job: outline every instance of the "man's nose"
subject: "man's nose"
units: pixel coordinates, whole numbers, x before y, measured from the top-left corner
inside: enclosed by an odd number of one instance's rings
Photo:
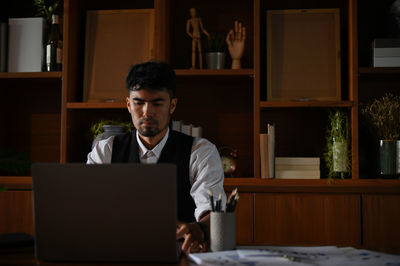
[[[143,107],[143,114],[146,118],[147,117],[151,116],[153,111],[152,109],[153,109],[150,103],[146,102]]]

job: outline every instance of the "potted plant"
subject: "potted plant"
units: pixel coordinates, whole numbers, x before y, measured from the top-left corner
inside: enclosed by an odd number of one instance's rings
[[[95,145],[95,144],[101,140],[129,131],[131,131],[132,123],[130,122],[124,122],[116,120],[101,120],[91,126],[90,130],[92,134],[93,138],[92,149]]]
[[[44,1],[46,0],[33,0],[33,3],[34,5],[37,9],[37,16],[41,16],[45,18],[45,19],[49,26],[51,23],[52,16],[54,13],[55,15],[60,4],[60,0]]]
[[[363,107],[361,111],[373,130],[379,141],[379,173],[384,177],[391,177],[399,173],[400,164],[397,162],[400,155],[399,147],[400,148],[399,136],[400,134],[400,96],[395,96],[389,93],[384,96]]]
[[[343,110],[337,109],[329,113],[329,124],[326,137],[327,143],[327,148],[328,152],[324,156],[327,167],[329,171],[328,178],[344,178],[349,176],[350,170],[350,165],[349,132],[349,121],[348,116]]]
[[[206,40],[205,41],[203,45],[203,49],[205,56],[208,70],[209,69],[223,69],[225,65],[225,60],[227,48],[227,45],[223,36],[222,35],[214,34],[210,34],[210,38]]]

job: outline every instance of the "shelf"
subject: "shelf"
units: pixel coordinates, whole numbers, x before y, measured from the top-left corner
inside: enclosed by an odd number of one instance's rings
[[[67,104],[67,109],[123,109],[127,108],[126,103],[127,102],[70,102],[68,103]]]
[[[213,69],[175,69],[175,72],[177,76],[248,76],[252,77],[254,74],[254,70],[252,69],[239,69],[235,70],[231,69],[223,69],[219,70]]]
[[[62,72],[58,71],[56,72],[1,72],[0,75],[0,79],[49,79],[47,78],[54,79],[60,79],[62,76]]]
[[[9,190],[27,190],[32,189],[32,177],[28,176],[0,176],[0,186],[4,187]]]
[[[359,74],[362,75],[385,75],[400,74],[400,67],[360,67],[359,70]]]
[[[311,107],[350,107],[354,106],[354,102],[350,101],[263,101],[261,102],[260,103],[260,108],[292,108]]]
[[[225,178],[224,186],[226,190],[230,190],[236,187],[238,188],[239,192],[265,192],[269,193],[288,192],[304,192],[327,193],[400,193],[400,180],[392,179],[344,179],[346,180],[338,179],[334,179],[330,180],[326,179],[271,179],[249,178]]]

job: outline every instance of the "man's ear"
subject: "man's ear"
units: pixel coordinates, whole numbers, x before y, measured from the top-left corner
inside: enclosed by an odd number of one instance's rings
[[[171,116],[173,114],[176,108],[176,107],[178,100],[176,97],[171,99],[170,109],[169,111]]]
[[[131,112],[130,97],[128,97],[130,96],[126,97],[127,108],[129,113],[131,113]]]

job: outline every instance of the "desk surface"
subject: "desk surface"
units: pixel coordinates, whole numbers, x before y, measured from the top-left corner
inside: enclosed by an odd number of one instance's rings
[[[45,262],[35,259],[34,254],[34,247],[24,247],[26,248],[6,249],[0,249],[0,265],[43,265],[47,266],[56,265],[71,265],[71,263],[51,262]],[[77,266],[82,265],[120,265],[118,266],[125,265],[139,265],[144,263],[139,263],[135,264],[131,263],[114,263],[116,264],[110,263],[95,263],[97,264],[89,263],[74,263],[72,264]],[[189,265],[187,256],[183,256],[178,264],[169,264],[156,263],[154,264],[148,263],[144,264],[147,266],[156,265],[174,265],[185,266]]]

